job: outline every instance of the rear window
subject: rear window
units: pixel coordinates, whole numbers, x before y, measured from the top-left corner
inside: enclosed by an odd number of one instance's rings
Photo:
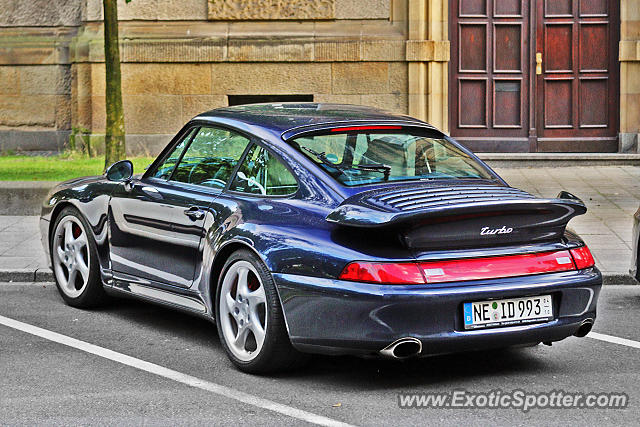
[[[314,161],[335,179],[346,186],[353,186],[390,181],[406,181],[426,179],[494,179],[493,175],[484,167],[455,145],[443,138],[434,137],[418,131],[353,130],[349,131],[298,137],[290,141],[293,146]]]

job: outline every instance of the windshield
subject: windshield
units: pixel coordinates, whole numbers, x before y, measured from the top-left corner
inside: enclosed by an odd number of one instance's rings
[[[495,179],[492,174],[463,151],[445,139],[431,137],[409,131],[385,132],[367,130],[297,137],[291,141],[292,145],[318,164],[334,178],[346,186],[354,186],[389,181],[405,181],[427,179]]]

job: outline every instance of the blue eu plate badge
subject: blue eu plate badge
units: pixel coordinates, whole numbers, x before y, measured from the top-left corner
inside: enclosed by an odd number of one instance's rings
[[[473,324],[472,311],[472,303],[464,303],[463,307],[464,321],[465,326]]]

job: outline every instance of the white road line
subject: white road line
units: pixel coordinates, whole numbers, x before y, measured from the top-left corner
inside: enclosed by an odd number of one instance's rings
[[[640,342],[618,337],[599,333],[594,332],[590,332],[586,337],[607,342],[626,346],[638,349],[640,349]]]
[[[51,331],[5,317],[0,315],[0,324],[30,334],[98,356],[190,386],[200,389],[253,406],[265,409],[310,423],[325,426],[350,426],[349,424],[272,401],[231,388],[201,379],[152,363],[111,350]]]

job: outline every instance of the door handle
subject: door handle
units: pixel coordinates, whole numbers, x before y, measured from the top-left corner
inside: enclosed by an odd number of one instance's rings
[[[193,220],[200,220],[204,218],[205,216],[205,211],[196,206],[193,206],[188,209],[184,210],[184,214]]]
[[[542,73],[542,63],[543,61],[541,52],[537,52],[536,55],[536,75],[541,75]]]

